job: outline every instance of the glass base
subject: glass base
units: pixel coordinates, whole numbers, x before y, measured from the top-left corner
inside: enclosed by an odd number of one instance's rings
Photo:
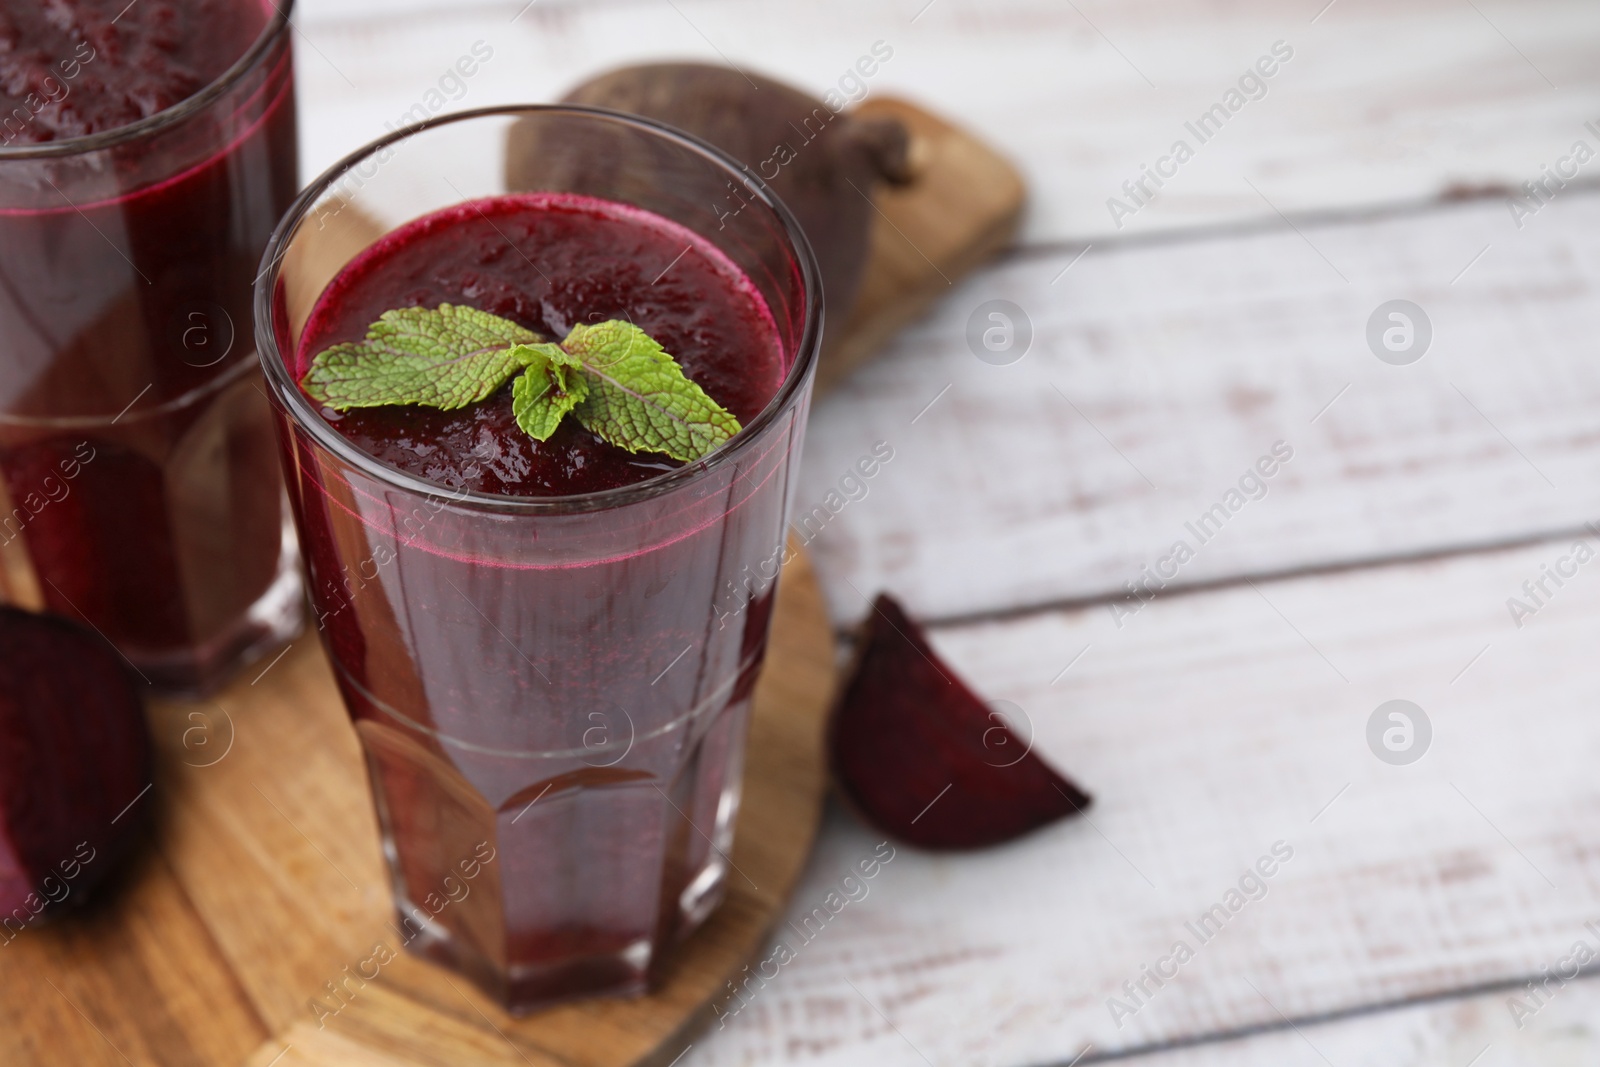
[[[597,996],[639,996],[648,990],[649,941],[642,939],[611,952],[572,958],[541,966],[519,966],[504,971],[437,922],[421,922],[422,930],[405,946],[412,953],[463,975],[512,1015],[521,1016],[568,1001]],[[424,914],[415,905],[404,904],[398,909],[403,924],[408,906],[414,914]],[[412,918],[410,926],[420,925]]]
[[[719,713],[682,716],[667,728],[630,737],[621,760],[603,764],[581,760],[582,750],[510,756],[442,738],[381,704],[343,668],[335,670],[363,743],[403,945],[408,951],[467,977],[511,1014],[520,1015],[579,998],[638,996],[657,986],[677,944],[703,925],[725,898],[742,780],[744,739],[759,658],[752,654],[744,670],[706,702]]]
[[[464,976],[512,1016],[523,1016],[564,1003],[595,997],[625,998],[646,995],[657,986],[662,965],[670,949],[693,934],[721,906],[726,894],[729,863],[715,850],[648,936],[583,927],[541,931],[538,948],[514,938],[503,946],[509,956],[521,957],[523,963],[492,959],[455,926],[470,929],[480,924],[469,918],[462,924],[461,907],[434,895],[432,912],[407,896],[400,881],[394,882],[397,921],[393,927],[406,951]],[[395,842],[385,834],[382,844],[391,862],[396,858]],[[455,879],[453,886],[460,891],[462,883]],[[499,899],[491,906],[498,912]]]
[[[546,965],[520,965],[505,969],[495,964],[411,901],[397,901],[397,928],[405,934],[404,947],[412,954],[461,974],[510,1014],[519,1017],[572,1001],[598,997],[628,998],[646,995],[653,987],[652,964],[657,962],[649,938],[640,938],[607,951],[568,957]],[[720,860],[707,866],[695,880],[693,894],[686,890],[680,902],[693,908],[681,907],[674,933],[673,942],[685,941],[716,909],[725,897],[727,864]],[[582,940],[592,944],[602,939],[590,935]]]
[[[285,516],[284,536],[277,574],[260,598],[230,627],[214,636],[204,644],[178,653],[142,654],[133,649],[127,659],[161,696],[180,699],[195,699],[209,696],[229,682],[244,667],[295,638],[303,629],[306,619],[304,588],[300,568],[300,555],[292,524]]]

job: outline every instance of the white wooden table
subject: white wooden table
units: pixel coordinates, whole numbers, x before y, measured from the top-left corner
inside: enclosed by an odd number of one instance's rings
[[[1537,999],[1521,986],[1600,950],[1600,561],[1525,594],[1580,541],[1600,546],[1600,310],[1599,159],[1519,226],[1504,191],[1541,177],[1581,140],[1600,152],[1600,5],[1584,0],[831,0],[802,4],[688,0],[301,0],[300,89],[308,175],[400,119],[480,40],[495,52],[449,107],[546,100],[594,70],[645,57],[690,56],[754,67],[823,93],[878,40],[894,49],[868,90],[912,96],[981,131],[1022,165],[1035,193],[1022,241],[815,410],[802,499],[817,501],[876,440],[891,442],[896,457],[813,546],[841,628],[865,611],[862,595],[890,589],[932,625],[936,644],[981,691],[1022,708],[1039,749],[1097,795],[1091,815],[984,854],[931,857],[902,848],[881,877],[724,1027],[697,1040],[680,1064],[1062,1064],[1123,1058],[1166,1065],[1589,1065],[1600,1059],[1600,983],[1550,983]],[[1157,561],[1280,440],[1294,454],[1137,615],[1123,586]],[[1033,323],[1032,350],[1008,367],[980,362],[964,341],[969,314],[993,297],[1016,302]],[[1368,717],[1390,699],[1415,701],[1433,727],[1427,755],[1405,767],[1382,762],[1367,744]],[[1365,336],[1373,311],[1395,298],[1416,302],[1432,324],[1431,348],[1410,366],[1380,362]],[[835,811],[793,909],[806,913],[879,837]],[[1278,841],[1294,853],[1204,946],[1188,928]],[[1205,144],[1185,130],[1278,42],[1294,53]],[[1195,150],[1151,203],[1116,221],[1106,203],[1184,137]],[[1174,978],[1135,1001],[1124,989],[1184,940],[1195,952]]]

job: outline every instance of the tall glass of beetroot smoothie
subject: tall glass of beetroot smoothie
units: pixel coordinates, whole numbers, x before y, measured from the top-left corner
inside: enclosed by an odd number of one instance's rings
[[[276,409],[287,482],[307,561],[316,620],[364,748],[405,943],[413,950],[462,971],[516,1012],[579,995],[643,992],[671,944],[696,928],[720,902],[728,876],[750,698],[762,661],[821,329],[820,287],[810,250],[789,213],[735,163],[707,145],[648,121],[584,108],[531,108],[469,112],[401,132],[346,159],[307,190],[274,235],[256,302],[258,342]],[[315,358],[335,345],[358,343],[386,310],[474,307],[553,340],[584,324],[625,321],[647,332],[743,429],[693,462],[616,447],[571,418],[541,442],[517,426],[511,386],[454,411],[398,404],[335,412],[309,397],[305,377]]]
[[[168,691],[204,691],[220,683],[238,664],[296,631],[302,616],[296,557],[250,325],[250,295],[267,237],[298,189],[288,0],[61,0],[0,7],[0,601],[76,617],[109,638],[147,680]]]

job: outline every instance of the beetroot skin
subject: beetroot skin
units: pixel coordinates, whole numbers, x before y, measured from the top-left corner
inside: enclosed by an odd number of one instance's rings
[[[846,797],[876,826],[910,844],[932,850],[970,849],[999,844],[1087,808],[1092,798],[1033,754],[1021,740],[937,657],[923,632],[891,597],[880,594],[867,621],[854,673],[842,692],[830,726],[829,746],[834,774]]]
[[[117,652],[97,636],[65,620],[0,607],[0,941],[8,941],[40,915],[86,896],[109,874],[137,837],[151,808],[145,791],[152,781],[152,754],[138,689]]]

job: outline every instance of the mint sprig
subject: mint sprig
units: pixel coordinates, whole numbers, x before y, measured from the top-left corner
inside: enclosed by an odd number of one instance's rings
[[[335,345],[316,356],[302,383],[309,396],[336,410],[412,403],[451,411],[485,399],[525,366],[519,348],[538,345],[542,339],[516,323],[472,308],[444,304],[436,310],[413,308],[387,311],[370,327],[364,343]]]
[[[680,458],[703,456],[741,430],[739,422],[684,376],[679,363],[648,335],[630,323],[612,320],[592,326],[574,325],[562,347],[581,361],[589,387],[586,399],[576,408],[580,423],[607,442],[629,449],[636,440],[652,442],[650,449]]]
[[[582,372],[582,362],[558,346],[546,344],[529,350],[529,355],[538,357],[513,384],[513,411],[519,426],[537,440],[546,441],[555,431],[564,417],[580,405],[590,392],[588,381]]]
[[[413,404],[453,411],[488,398],[513,378],[513,411],[518,425],[536,440],[547,441],[569,414],[608,443],[633,452],[658,452],[689,463],[700,459],[741,431],[740,422],[684,375],[678,361],[640,328],[620,320],[574,326],[561,344],[549,343],[511,321],[471,308],[444,304],[436,309],[411,308],[387,311],[369,329],[365,342],[336,345],[316,355],[301,382],[306,394],[333,410]]]

